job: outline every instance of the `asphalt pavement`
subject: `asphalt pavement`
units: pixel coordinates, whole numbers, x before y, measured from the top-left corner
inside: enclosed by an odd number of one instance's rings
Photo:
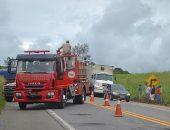
[[[123,117],[114,117],[114,111],[115,113],[114,106],[115,108],[117,102],[115,101],[111,101],[110,103],[111,107],[103,107],[104,102],[104,98],[96,98],[95,96],[95,103],[91,103],[89,102],[89,98],[87,99],[87,103],[83,105],[73,105],[72,103],[68,104],[64,110],[54,110],[56,114],[60,116],[72,126],[77,130],[170,130],[170,125],[169,119],[170,115],[169,111],[170,109],[165,107],[165,111],[164,111],[164,107],[160,108],[163,109],[161,112],[156,109],[151,108],[139,105],[135,105],[141,103],[121,102],[122,111],[126,110],[124,111],[132,112],[132,114],[127,113],[123,113]],[[166,122],[164,125],[163,123],[161,124],[157,121],[161,120],[159,121],[164,121]],[[140,118],[142,116],[140,115],[146,116],[151,118],[152,119],[145,118],[144,117]],[[136,114],[141,114],[137,117]],[[150,119],[157,120],[152,122],[153,121]],[[168,122],[169,124],[166,124]]]
[[[47,106],[43,104],[39,104],[29,105],[27,110],[19,110],[17,103],[7,103],[5,110],[1,113],[0,118],[0,130],[31,130],[29,129],[36,130],[64,130],[63,126],[53,117],[58,116],[74,129],[79,130],[170,130],[170,107],[159,106],[141,103],[129,102],[122,101],[121,106],[123,113],[123,117],[114,117],[115,107],[118,101],[110,101],[110,107],[103,107],[104,100],[103,98],[95,97],[95,102],[93,103],[89,102],[89,98],[87,98],[87,102],[84,104],[73,104],[72,102],[68,102],[65,107],[65,109],[51,109],[47,107]],[[49,110],[51,114],[49,114]]]
[[[19,110],[18,104],[16,103],[7,103],[5,108],[3,111],[0,116],[0,130],[65,130],[63,127],[50,116],[49,115],[46,111],[47,108],[46,107],[44,104],[41,104],[29,105],[28,110]]]

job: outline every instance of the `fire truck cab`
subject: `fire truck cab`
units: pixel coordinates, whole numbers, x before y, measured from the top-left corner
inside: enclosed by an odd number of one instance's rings
[[[26,109],[27,104],[38,103],[52,103],[57,104],[59,108],[63,109],[66,102],[70,99],[72,99],[74,104],[83,104],[86,99],[86,94],[89,93],[89,83],[87,79],[86,69],[86,65],[85,61],[79,61],[77,55],[63,55],[59,53],[55,54],[49,54],[47,50],[42,50],[38,51],[25,51],[25,54],[18,54],[15,60],[17,61],[16,70],[16,90],[14,94],[14,98],[16,102],[18,102],[20,109]],[[11,66],[14,59],[9,61],[8,70],[11,74]]]

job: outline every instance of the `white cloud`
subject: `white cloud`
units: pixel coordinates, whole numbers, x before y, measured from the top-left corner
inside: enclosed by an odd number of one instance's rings
[[[83,31],[84,32],[94,24],[100,20],[104,13],[105,8],[109,3],[108,1],[100,0],[96,3],[96,1],[86,0],[87,1],[73,0],[68,2],[67,0],[57,1],[59,0],[49,0],[51,1],[45,0],[17,0],[13,1],[9,0],[0,0],[0,41],[1,45],[0,52],[1,53],[0,58],[3,59],[9,56],[14,57],[19,53],[23,53],[23,50],[32,49],[42,49],[46,48],[51,50],[53,53],[65,40],[70,40],[71,43],[76,44],[78,40],[75,40],[75,36],[79,33]],[[23,38],[25,40],[19,40]]]
[[[162,21],[168,21],[167,13],[169,9],[170,5],[168,1],[158,2],[160,6],[154,1],[150,2],[133,0],[116,0],[111,3],[109,7],[105,10],[105,13],[103,17],[100,22],[91,27],[86,34],[84,32],[77,37],[82,40],[86,41],[90,44],[92,57],[97,63],[114,65],[118,67],[121,67],[130,71],[131,72],[141,72],[156,71],[160,71],[169,70],[168,63],[170,66],[170,62],[164,62],[163,59],[167,61],[169,57],[165,56],[170,54],[170,52],[165,50],[170,49],[170,45],[166,45],[166,41],[170,38],[166,35],[170,33],[169,32],[170,25]],[[155,19],[159,19],[159,23],[156,23]],[[162,6],[166,4],[166,6]],[[167,48],[164,47],[167,46]],[[166,63],[166,65],[163,64]]]
[[[29,50],[30,48],[30,46],[34,45],[34,43],[30,41],[26,40],[22,40],[21,44],[19,46],[21,49],[25,51],[25,50]]]
[[[143,3],[144,3],[151,7],[152,14],[153,14],[151,18],[155,23],[156,24],[162,24],[160,25],[165,26],[170,23],[170,16],[169,14],[170,10],[169,5],[170,7],[170,1],[168,0],[154,1],[156,0],[141,0],[142,2]]]
[[[96,63],[103,64],[109,64],[129,70],[131,72],[138,72],[159,71],[170,70],[169,52],[170,46],[169,42],[170,28],[170,14],[169,16],[170,8],[170,2],[166,0],[157,1],[153,0],[102,0],[95,1],[87,0],[86,1],[76,0],[69,1],[65,0],[60,1],[56,0],[23,0],[17,0],[13,1],[9,0],[0,0],[0,41],[1,45],[0,52],[1,59],[10,56],[15,57],[17,54],[29,49],[49,49],[53,52],[55,52],[57,48],[61,46],[64,41],[69,40],[73,45],[77,43],[89,43],[90,51],[92,58]]]

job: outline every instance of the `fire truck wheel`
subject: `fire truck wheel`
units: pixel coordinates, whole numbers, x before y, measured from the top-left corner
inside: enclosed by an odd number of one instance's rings
[[[64,109],[64,102],[62,101],[58,103],[58,108],[60,109]]]
[[[26,105],[28,104],[20,102],[18,103],[19,105],[20,110],[25,110],[26,109]]]
[[[84,104],[84,103],[86,99],[86,94],[85,89],[83,89],[82,94],[75,97],[75,99],[73,101],[74,104]]]
[[[58,104],[58,108],[60,109],[64,109],[65,103],[66,102],[64,98],[62,97],[65,97],[64,92],[62,92],[61,99],[61,100]]]

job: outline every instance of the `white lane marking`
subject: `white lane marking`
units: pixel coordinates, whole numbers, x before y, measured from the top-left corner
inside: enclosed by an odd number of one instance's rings
[[[51,109],[47,109],[49,110],[46,110],[49,115],[59,123],[61,124],[59,125],[61,125],[67,130],[75,130],[72,126],[65,121],[52,110]]]

